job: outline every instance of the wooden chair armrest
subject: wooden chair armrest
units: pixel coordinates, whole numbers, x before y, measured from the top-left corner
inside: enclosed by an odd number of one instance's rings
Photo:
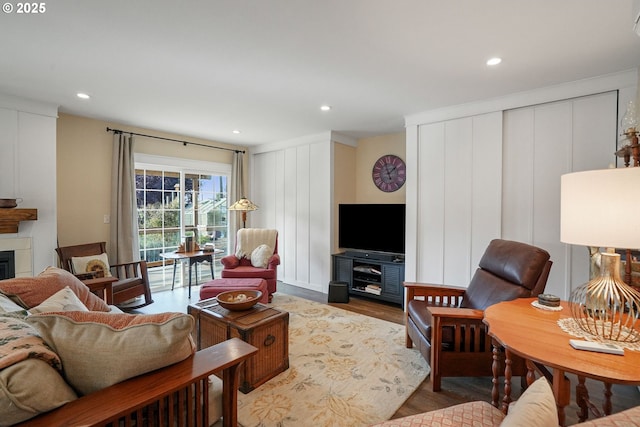
[[[456,307],[460,305],[466,289],[461,287],[444,285],[409,282],[404,282],[403,285],[406,290],[406,295],[405,308],[412,299],[421,299],[427,302],[431,306],[437,306]]]
[[[97,278],[96,277],[97,272],[85,272],[87,273],[82,273],[74,274],[75,277],[82,281],[89,280]]]
[[[237,338],[233,338],[199,351],[183,361],[152,372],[135,377],[82,397],[66,404],[61,407],[17,425],[34,427],[41,426],[53,427],[58,426],[102,426],[145,406],[201,380],[207,379],[212,374],[222,371],[223,383],[223,401],[224,425],[236,425],[231,423],[237,422],[237,397],[239,365],[257,352],[257,348]]]
[[[446,307],[433,306],[429,306],[427,309],[433,317],[447,318],[466,319],[476,319],[482,321],[484,317],[484,311],[482,310],[466,308]],[[445,322],[447,321],[443,320]]]

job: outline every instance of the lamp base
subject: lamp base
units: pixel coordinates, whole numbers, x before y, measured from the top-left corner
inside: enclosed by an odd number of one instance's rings
[[[640,307],[640,294],[621,280],[620,275],[620,255],[615,253],[601,253],[601,275],[574,290],[569,298],[571,314],[580,328],[595,337],[607,340],[623,342],[640,342],[640,332],[635,329],[638,320]]]

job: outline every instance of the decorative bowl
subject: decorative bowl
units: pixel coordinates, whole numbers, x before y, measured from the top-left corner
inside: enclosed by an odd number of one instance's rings
[[[238,311],[247,310],[254,306],[259,301],[262,296],[262,292],[257,290],[238,290],[222,292],[216,296],[220,305],[225,308],[232,311]]]

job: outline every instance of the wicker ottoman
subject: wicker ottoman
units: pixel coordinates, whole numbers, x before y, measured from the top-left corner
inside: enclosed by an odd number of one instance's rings
[[[258,290],[262,292],[261,303],[267,304],[269,299],[267,281],[260,278],[222,278],[212,280],[203,284],[200,290],[200,300],[216,297],[221,292],[245,289]]]

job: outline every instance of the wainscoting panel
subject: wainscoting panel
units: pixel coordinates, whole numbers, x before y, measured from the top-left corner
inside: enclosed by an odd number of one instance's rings
[[[502,140],[502,113],[490,113],[484,115],[419,126],[417,147],[418,167],[418,216],[416,249],[407,248],[407,257],[416,256],[416,280],[421,281],[466,286],[490,238],[500,237]],[[408,281],[414,272],[406,272]]]
[[[502,213],[504,238],[528,242],[548,250],[554,263],[549,279],[546,291],[567,299],[573,287],[588,281],[589,264],[586,248],[566,245],[560,242],[560,175],[570,172],[605,168],[615,161],[616,122],[617,96],[616,91],[506,111],[504,115],[504,192]]]
[[[329,139],[260,152],[252,156],[252,184],[251,199],[260,206],[260,210],[250,213],[252,227],[275,228],[279,230],[279,252],[281,256],[281,265],[279,271],[279,278],[287,283],[322,292],[327,292],[331,272],[330,261],[332,228],[331,217],[331,148]]]

